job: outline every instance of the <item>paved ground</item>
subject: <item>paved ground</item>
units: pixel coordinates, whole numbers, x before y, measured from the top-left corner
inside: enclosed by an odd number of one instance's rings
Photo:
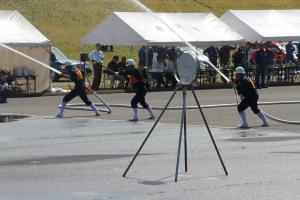
[[[42,96],[44,97],[28,98],[18,98],[10,99],[8,104],[0,104],[0,112],[4,112],[45,116],[54,116],[58,110],[58,106],[61,102],[63,96]],[[214,126],[227,127],[235,127],[240,123],[236,108],[216,108],[214,109],[206,109],[205,113],[209,123]],[[275,87],[259,90],[260,96],[260,101],[300,101],[300,86],[293,86],[291,87]],[[202,105],[215,104],[234,103],[235,99],[233,91],[230,89],[218,89],[214,90],[202,90],[196,91],[199,100]],[[300,108],[300,104],[295,105],[285,105],[265,106],[261,107],[267,112],[280,118],[292,120],[300,120],[299,112]],[[112,94],[103,94],[101,95],[105,100],[111,104],[129,104],[134,93],[114,93]],[[172,92],[152,92],[147,95],[148,102],[153,106],[164,106],[170,97]],[[128,119],[131,114],[131,109],[113,108],[112,114],[103,113],[100,119],[109,119],[124,120]],[[167,111],[161,121],[164,122],[179,123],[180,117],[180,112],[176,111]],[[188,111],[188,123],[197,125],[203,124],[198,110]],[[299,126],[294,126],[272,122],[270,129],[293,131],[300,131]],[[65,114],[67,116],[79,116],[92,117],[93,113],[91,112],[67,110]],[[247,112],[249,120],[251,126],[256,126],[260,124],[258,120],[257,116],[253,115],[250,109]],[[180,106],[182,99],[180,91],[175,97],[173,103],[169,106]],[[196,105],[191,93],[190,91],[187,98],[188,100],[188,105]],[[141,118],[146,118],[145,111],[141,110]],[[80,99],[76,99],[72,103],[81,102]],[[95,102],[98,100],[92,97],[91,99]],[[155,112],[159,114],[160,110]]]
[[[169,122],[159,124],[143,150],[129,172],[127,178],[122,178],[122,173],[153,123],[152,121],[143,120],[137,123],[131,123],[127,121],[130,110],[121,108],[113,108],[113,114],[103,113],[100,119],[93,116],[91,112],[76,111],[66,110],[66,119],[56,119],[52,117],[57,111],[57,107],[63,96],[49,96],[33,98],[20,98],[10,99],[8,104],[0,104],[0,113],[10,112],[14,113],[35,115],[35,117],[8,123],[0,123],[0,200],[21,200],[62,199],[66,200],[131,199],[213,199],[236,200],[241,199],[292,200],[300,198],[300,161],[299,130],[298,126],[284,125],[272,122],[270,128],[258,128],[259,122],[249,111],[248,114],[252,128],[245,130],[231,128],[240,122],[234,108],[205,109],[205,113],[212,127],[212,131],[230,176],[225,176],[217,156],[197,111],[188,111],[188,173],[184,173],[183,160],[181,161],[179,183],[174,183],[174,177],[179,128],[178,124],[179,116],[179,111],[168,111],[162,122]],[[260,90],[261,101],[299,100],[300,94],[300,87],[279,87]],[[197,92],[201,104],[233,103],[234,99],[232,90],[205,90]],[[299,105],[264,106],[263,109],[276,116],[292,120],[299,120]],[[148,99],[151,104],[157,106],[163,106],[172,92],[157,92],[148,94]],[[127,103],[133,94],[102,94],[109,103]],[[180,105],[181,96],[177,95],[173,105]],[[188,105],[195,105],[189,93]],[[145,112],[141,110],[141,118],[146,118]]]

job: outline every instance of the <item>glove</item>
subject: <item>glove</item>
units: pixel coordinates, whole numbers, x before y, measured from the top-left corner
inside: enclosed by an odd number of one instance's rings
[[[62,73],[61,76],[65,78],[70,78],[70,76],[64,73]]]
[[[229,85],[233,85],[234,83],[234,81],[232,80],[230,80],[226,83]]]

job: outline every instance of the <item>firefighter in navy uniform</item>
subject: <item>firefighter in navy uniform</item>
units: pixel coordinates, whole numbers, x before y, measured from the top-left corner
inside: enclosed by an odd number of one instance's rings
[[[67,94],[64,97],[62,102],[60,111],[57,113],[56,117],[61,118],[63,118],[64,114],[64,110],[67,103],[76,97],[79,96],[86,105],[91,107],[91,108],[96,114],[96,116],[100,116],[100,113],[94,104],[89,100],[87,96],[85,84],[82,72],[77,68],[73,66],[68,66],[67,69],[67,73],[63,75],[68,78],[72,81],[73,81],[75,85],[73,89]]]
[[[131,102],[131,106],[133,109],[133,116],[128,120],[131,121],[137,121],[139,120],[138,113],[138,103],[140,103],[144,109],[145,109],[149,112],[150,116],[149,115],[148,119],[155,119],[155,115],[150,106],[146,103],[145,98],[147,91],[146,84],[144,79],[143,76],[139,70],[135,68],[135,63],[133,59],[128,59],[126,65],[127,70],[123,70],[117,73],[125,77],[130,76],[130,82],[136,93],[134,97],[132,98]]]
[[[249,106],[255,115],[256,113],[260,119],[261,119],[263,123],[262,126],[266,127],[269,126],[268,122],[266,121],[265,114],[259,109],[258,108],[258,104],[257,104],[259,97],[259,96],[256,89],[254,84],[253,83],[245,74],[244,68],[242,67],[237,67],[235,71],[236,75],[236,80],[229,83],[233,85],[233,86],[237,88],[238,93],[241,97],[241,101],[239,105],[238,106],[238,110],[242,123],[239,127],[242,128],[248,128],[248,124],[245,111]]]

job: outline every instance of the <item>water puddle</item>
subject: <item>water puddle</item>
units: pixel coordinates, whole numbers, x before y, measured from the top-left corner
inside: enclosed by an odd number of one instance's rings
[[[245,131],[243,132],[241,131],[236,133],[238,134],[232,137],[226,138],[227,141],[246,142],[272,142],[283,141],[296,140],[300,139],[300,136],[289,133],[284,132],[268,131],[256,131],[258,132]]]
[[[10,114],[0,114],[0,123],[5,123],[15,121],[29,117],[29,116],[22,115]]]

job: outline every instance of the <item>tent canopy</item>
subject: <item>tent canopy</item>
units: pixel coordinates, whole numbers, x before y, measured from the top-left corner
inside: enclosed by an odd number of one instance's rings
[[[27,45],[34,46],[49,45],[49,40],[41,33],[28,21],[17,11],[5,10],[7,11],[0,11],[0,31],[1,33],[0,38],[0,42],[5,44],[9,44],[18,46],[23,45],[21,46]]]
[[[50,60],[50,56],[49,51],[50,41],[17,11],[0,11],[0,43],[5,44],[37,60],[49,65]],[[37,76],[36,81],[36,92],[40,93],[48,89],[50,85],[50,70],[41,66],[41,65],[31,61],[5,48],[0,47],[0,69],[6,69],[12,72],[19,72],[14,74],[16,76],[28,76],[29,72]]]
[[[97,26],[83,37],[81,41],[81,45],[93,44],[98,43],[114,45],[161,45],[159,44],[169,45],[186,46],[182,40],[187,41],[195,45],[214,45],[233,44],[240,43],[244,41],[243,37],[238,34],[213,14],[209,13],[154,13],[154,14],[143,12],[114,12],[114,13]],[[172,30],[175,30],[175,34]]]
[[[233,29],[241,35],[248,41],[300,41],[300,10],[229,10],[220,18]]]

